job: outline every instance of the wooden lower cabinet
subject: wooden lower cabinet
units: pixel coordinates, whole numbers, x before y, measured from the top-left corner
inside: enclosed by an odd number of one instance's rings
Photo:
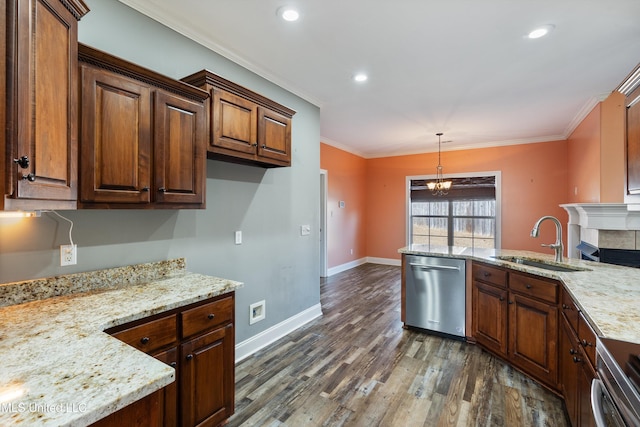
[[[581,313],[577,313],[575,305],[566,291],[564,291],[562,304],[563,314],[560,321],[561,325],[560,358],[560,389],[564,397],[566,409],[572,426],[589,427],[596,426],[591,407],[591,382],[596,376],[596,372],[590,356],[590,336],[593,332],[587,324],[580,324],[585,321]],[[585,338],[580,339],[573,325],[579,325]]]
[[[151,394],[90,425],[92,427],[123,427],[127,426],[146,427],[153,427],[162,426],[162,389]]]
[[[182,391],[180,401],[182,426],[216,426],[230,417],[234,410],[234,379],[233,370],[225,369],[225,366],[232,365],[234,356],[234,336],[233,325],[230,324],[186,342],[181,346],[180,381]]]
[[[113,336],[171,366],[176,369],[176,380],[156,393],[159,411],[149,414],[153,424],[123,423],[121,417],[114,414],[100,421],[100,426],[147,425],[171,427],[217,426],[223,424],[234,412],[235,376],[235,292],[227,294],[140,320],[105,331]]]
[[[558,282],[544,279],[522,273],[474,262],[472,268],[473,283],[472,288],[473,296],[472,300],[473,336],[479,345],[501,357],[555,391],[558,387],[558,364],[557,357],[558,335]]]

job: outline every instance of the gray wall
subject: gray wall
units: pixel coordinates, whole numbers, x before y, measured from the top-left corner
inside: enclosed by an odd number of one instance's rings
[[[237,343],[242,341],[302,311],[319,303],[319,163],[320,115],[317,107],[309,103],[116,1],[110,0],[86,0],[91,12],[79,22],[79,41],[175,78],[180,78],[205,68],[270,98],[297,111],[293,119],[292,143],[293,147],[292,168],[265,169],[207,160],[207,210],[85,210],[60,212],[74,221],[73,238],[78,247],[78,265],[59,268],[59,245],[68,243],[68,223],[47,212],[40,217],[16,220],[0,219],[0,283],[92,270],[185,256],[190,271],[242,281],[246,285],[236,293]],[[249,304],[266,299],[266,319],[250,326],[248,322]],[[243,230],[243,245],[234,245],[234,230]],[[310,224],[312,232],[310,236],[299,236],[302,224]]]

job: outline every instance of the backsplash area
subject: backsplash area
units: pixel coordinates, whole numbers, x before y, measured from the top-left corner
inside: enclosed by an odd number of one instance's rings
[[[0,284],[0,307],[29,302],[54,297],[84,292],[128,286],[169,277],[185,272],[186,265],[184,257],[171,260],[147,263],[101,270],[52,277],[4,284]]]

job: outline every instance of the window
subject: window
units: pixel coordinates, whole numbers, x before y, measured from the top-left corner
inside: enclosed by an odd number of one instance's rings
[[[450,178],[453,182],[452,188],[446,196],[435,196],[427,189],[426,184],[430,179],[409,179],[409,201],[409,235],[411,244],[424,244],[434,246],[451,246],[494,249],[498,247],[496,184],[496,175],[485,176]]]

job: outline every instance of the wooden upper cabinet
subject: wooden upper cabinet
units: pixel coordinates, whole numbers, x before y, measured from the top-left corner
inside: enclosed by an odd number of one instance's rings
[[[204,208],[206,179],[206,111],[204,101],[209,97],[206,92],[184,83],[171,79],[87,46],[79,45],[79,53],[82,87],[81,120],[80,207],[88,208]]]
[[[149,87],[127,77],[107,72],[82,63],[82,99],[81,170],[81,202],[106,203],[110,202],[129,203],[150,203],[151,169],[151,92]]]
[[[9,210],[20,209],[75,209],[77,197],[77,149],[78,129],[77,114],[78,92],[77,43],[77,21],[90,10],[81,0],[10,0],[3,3],[0,12],[6,34],[1,45],[5,53],[0,63],[0,92],[3,102],[0,112],[0,118],[5,124],[6,130],[0,137],[4,149],[0,155],[1,190],[4,196],[0,208]]]
[[[640,203],[640,63],[636,68],[621,85],[618,90],[625,95],[626,119],[626,160],[625,203]]]
[[[209,142],[207,148],[207,156],[212,159],[269,167],[291,166],[291,130],[294,111],[265,97],[214,74],[206,69],[183,79],[183,81],[204,89],[211,93],[209,109]]]

